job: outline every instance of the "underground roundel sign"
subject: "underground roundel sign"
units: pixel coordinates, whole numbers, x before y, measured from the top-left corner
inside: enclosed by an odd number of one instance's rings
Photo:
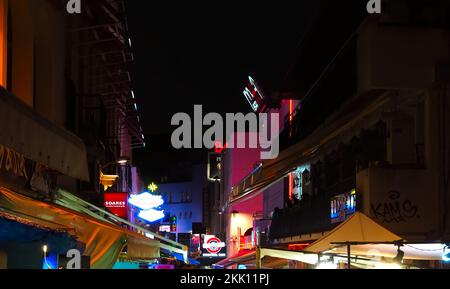
[[[225,253],[220,253],[225,246],[226,246],[224,242],[223,242],[218,238],[214,236],[210,236],[206,235],[204,238],[203,249],[205,249],[204,256],[208,256],[212,257],[217,256],[215,257],[220,257],[225,255]]]

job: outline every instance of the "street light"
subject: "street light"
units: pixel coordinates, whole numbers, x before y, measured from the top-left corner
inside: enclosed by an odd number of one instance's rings
[[[128,157],[121,157],[116,161],[117,163],[118,164],[123,166],[128,164],[130,160],[129,159]]]
[[[128,157],[120,157],[120,158],[114,161],[109,162],[105,164],[100,164],[100,177],[99,181],[103,186],[104,187],[104,191],[108,190],[108,188],[112,187],[114,184],[120,177],[117,172],[117,166],[116,169],[116,173],[114,174],[103,174],[103,170],[112,165],[119,165],[123,167],[127,165],[130,161]]]

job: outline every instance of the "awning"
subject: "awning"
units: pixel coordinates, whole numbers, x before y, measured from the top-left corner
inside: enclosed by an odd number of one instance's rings
[[[19,218],[13,215],[6,213],[0,211],[0,244],[17,243],[41,243],[42,246],[47,245],[50,249],[52,253],[58,254],[62,254],[71,249],[77,249],[81,252],[84,252],[85,248],[84,244],[80,242],[64,229],[52,229],[46,226],[44,226],[33,221],[29,221],[23,218]]]
[[[34,161],[66,175],[80,180],[89,181],[89,177],[87,161],[86,149],[83,141],[73,134],[43,117],[0,86],[0,144],[21,154],[26,158]]]
[[[151,260],[156,259],[160,257],[160,241],[153,240],[146,238],[137,238],[132,236],[128,236],[127,241],[127,259],[132,260]]]
[[[446,245],[439,243],[432,243],[426,244],[414,243],[408,244],[407,242],[399,248],[404,252],[403,259],[416,260],[427,260],[442,261],[442,256]],[[351,255],[354,256],[376,257],[393,258],[397,256],[398,252],[398,246],[394,244],[367,244],[363,245],[351,245]],[[345,245],[342,247],[337,247],[332,250],[332,254],[340,254],[344,255],[348,253]]]
[[[169,252],[182,254],[186,263],[187,261],[188,250],[187,246],[183,245],[140,227],[133,224],[126,220],[122,219],[115,215],[77,197],[64,190],[60,189],[56,200],[55,203],[80,213],[88,215],[98,220],[112,224],[116,226],[122,226],[134,229],[141,234],[140,237],[145,236],[146,240],[152,239],[160,241],[160,248]]]
[[[223,260],[217,263],[213,264],[213,267],[220,268],[226,268],[232,265],[236,264],[250,261],[254,260],[256,263],[256,254],[255,250],[242,250],[237,254],[233,256]]]
[[[283,178],[297,167],[315,155],[320,149],[334,140],[340,135],[359,123],[368,115],[379,109],[389,101],[389,95],[383,90],[376,90],[367,93],[346,106],[338,115],[327,121],[329,125],[318,129],[312,133],[309,137],[282,151],[276,159],[264,161],[261,167],[256,170],[239,184],[232,189],[230,203],[241,202],[254,197],[265,189]]]
[[[386,229],[362,213],[357,211],[355,214],[324,236],[309,246],[305,248],[305,252],[321,253],[329,251],[333,252],[334,248],[341,247],[332,243],[355,242],[367,243],[394,242],[402,240],[402,238]],[[353,245],[352,250],[353,252]]]
[[[117,260],[120,253],[126,244],[132,237],[143,242],[134,242],[133,244],[142,244],[134,246],[136,254],[149,254],[148,246],[157,245],[151,239],[118,226],[68,208],[35,200],[13,192],[5,188],[0,188],[0,208],[22,216],[32,216],[33,222],[42,222],[43,226],[47,226],[53,229],[61,229],[61,227],[70,228],[70,233],[86,245],[85,255],[91,257],[91,268],[96,269],[111,269]]]
[[[305,263],[314,265],[317,264],[318,260],[318,255],[316,254],[312,254],[304,253],[296,251],[284,250],[276,249],[262,248],[261,251],[261,259],[267,256],[268,257],[278,258],[282,259],[293,260]]]
[[[175,253],[170,254],[177,260],[181,262],[185,262],[183,254]],[[198,261],[194,259],[189,258],[188,261],[189,261],[189,265],[199,265],[202,264]]]

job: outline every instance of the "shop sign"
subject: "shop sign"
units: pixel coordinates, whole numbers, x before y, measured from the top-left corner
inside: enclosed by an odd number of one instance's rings
[[[248,79],[248,84],[245,88],[243,92],[244,95],[246,99],[249,103],[254,112],[263,112],[265,108],[264,105],[264,97],[256,83],[253,78],[249,76]]]
[[[339,223],[344,221],[351,215],[356,212],[357,206],[356,200],[357,202],[356,190],[352,190],[352,191],[336,196],[331,199],[331,223]]]
[[[221,154],[215,153],[209,153],[208,162],[208,179],[211,181],[220,181],[221,176],[222,162],[222,158]]]
[[[23,155],[17,152],[2,145],[0,145],[0,180],[8,183],[12,183],[21,187],[22,187],[28,182],[31,172],[32,162],[27,160]]]
[[[0,145],[0,173],[8,173],[12,174],[17,177],[22,177],[28,180],[28,175],[26,167],[26,160],[24,156],[18,153],[13,150]]]
[[[128,216],[128,206],[127,201],[128,197],[128,193],[105,193],[104,196],[104,204],[105,208],[113,214],[121,218],[126,219]]]

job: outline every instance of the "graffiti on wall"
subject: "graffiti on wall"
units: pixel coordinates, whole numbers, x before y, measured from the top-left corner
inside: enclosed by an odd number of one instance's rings
[[[400,192],[394,190],[389,192],[388,193],[388,200],[384,202],[374,203],[371,204],[371,208],[372,214],[376,219],[382,223],[401,223],[416,218],[420,218],[418,206],[414,204],[411,200],[407,199],[403,199]]]

